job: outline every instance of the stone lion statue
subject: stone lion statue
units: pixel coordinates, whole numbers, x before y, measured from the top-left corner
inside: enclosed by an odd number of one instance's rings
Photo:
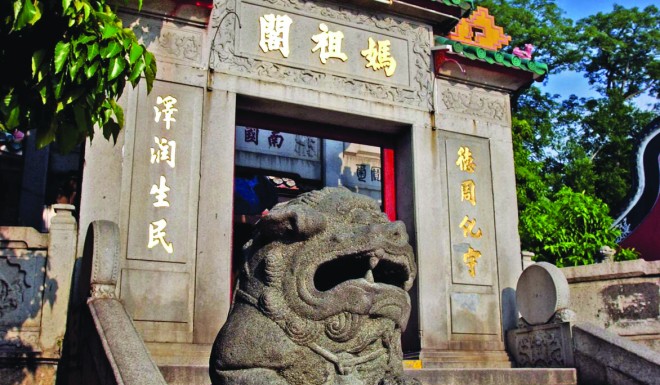
[[[420,384],[417,380],[403,379],[400,337],[410,314],[410,299],[408,293],[416,274],[414,258],[403,223],[389,221],[374,200],[342,188],[327,188],[304,194],[293,200],[276,206],[257,223],[253,237],[243,248],[245,259],[235,294],[235,300],[227,321],[216,338],[210,360],[210,376],[214,385],[361,385]]]

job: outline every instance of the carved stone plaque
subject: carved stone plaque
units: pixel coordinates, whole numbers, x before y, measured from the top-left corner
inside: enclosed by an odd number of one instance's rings
[[[0,352],[28,350],[34,352],[39,350],[39,332],[41,324],[41,309],[44,300],[52,305],[57,299],[57,280],[46,280],[45,273],[47,259],[46,250],[4,249],[4,254],[0,259]],[[51,295],[44,297],[44,285],[49,285]]]
[[[574,361],[572,345],[571,328],[568,322],[554,324],[534,326],[527,328],[511,330],[507,332],[507,341],[514,359],[518,367],[541,367],[545,368],[554,367],[574,367]]]
[[[451,135],[445,142],[447,164],[449,209],[452,271],[452,283],[486,286],[490,286],[497,282],[495,234],[492,184],[489,143],[487,140],[468,136]]]
[[[375,83],[389,84],[410,88],[410,80],[408,68],[410,50],[408,40],[383,30],[378,30],[354,27],[351,22],[329,19],[326,15],[308,16],[304,11],[284,8],[279,9],[266,7],[246,1],[242,1],[241,11],[243,27],[240,32],[239,51],[241,55],[252,58],[280,63],[286,66],[292,66],[341,75],[348,75]],[[260,46],[261,32],[260,18],[268,14],[288,16],[292,21],[288,28],[289,32],[288,41],[290,51],[285,58],[280,50],[269,50],[265,53]],[[393,75],[388,77],[384,71],[366,67],[367,61],[360,52],[369,48],[369,37],[377,41],[389,41],[389,56],[395,60],[396,66]],[[338,33],[343,35],[328,35],[328,44],[332,37],[336,46],[331,50],[320,48],[313,52],[317,44],[312,38],[316,35],[323,34],[322,23],[329,34]],[[337,54],[324,59],[325,63],[321,60],[324,52]]]
[[[219,29],[218,35],[213,43],[211,55],[211,66],[215,71],[256,78],[266,81],[282,83],[343,95],[411,106],[426,110],[431,108],[430,27],[398,19],[385,15],[372,15],[347,7],[302,0],[230,0],[224,1],[215,0],[212,26]],[[370,67],[367,52],[370,48],[395,60],[397,66],[387,75],[385,62]],[[235,16],[231,16],[220,22],[228,12],[237,12],[242,28],[238,27]],[[328,55],[322,60],[323,52]]]
[[[199,139],[202,111],[202,89],[194,87],[156,81],[151,93],[147,96],[145,88],[141,85],[138,102],[131,188],[127,259],[134,259],[186,263],[194,258],[195,243],[197,188],[199,182],[198,163]]]
[[[0,330],[4,328],[31,326],[39,326],[40,320],[39,312],[41,308],[45,275],[46,257],[46,251],[38,251],[18,249],[6,249],[12,251],[13,255],[0,257]],[[47,301],[53,302],[57,298],[46,298]]]

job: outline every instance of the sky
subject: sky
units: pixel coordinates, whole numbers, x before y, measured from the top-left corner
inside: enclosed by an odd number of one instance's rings
[[[660,0],[584,0],[580,1],[572,0],[556,0],[557,5],[565,11],[565,16],[570,18],[576,21],[587,16],[601,12],[609,12],[613,9],[613,5],[616,4],[629,8],[634,7],[643,8],[649,5],[655,5],[660,8]],[[546,84],[542,87],[544,91],[554,94],[559,94],[564,98],[574,94],[580,97],[594,97],[598,95],[590,86],[583,74],[569,71],[565,71],[561,73],[550,75]],[[635,100],[639,107],[644,108],[657,101],[653,98],[645,95],[640,97]]]

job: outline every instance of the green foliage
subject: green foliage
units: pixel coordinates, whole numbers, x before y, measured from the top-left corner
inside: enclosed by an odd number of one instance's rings
[[[478,4],[487,7],[496,20],[513,39],[509,48],[529,43],[536,46],[535,59],[550,63],[552,74],[569,69],[583,72],[601,97],[588,99],[571,96],[564,101],[533,86],[512,98],[513,147],[521,225],[520,229],[522,247],[559,264],[590,263],[601,245],[615,246],[609,227],[611,223],[606,210],[593,202],[602,200],[611,208],[619,209],[630,193],[636,139],[641,131],[657,114],[659,110],[645,111],[635,106],[634,99],[644,93],[657,96],[659,71],[658,48],[660,20],[656,6],[643,9],[615,6],[611,12],[598,14],[575,22],[566,17],[554,0],[483,0]],[[581,238],[571,232],[587,230],[574,226],[561,215],[560,202],[569,200],[565,187],[583,193],[570,198],[595,212],[583,215],[593,236]],[[636,258],[638,254],[630,250],[622,250],[615,256],[620,259]]]
[[[619,261],[621,261],[634,260],[639,258],[639,254],[634,248],[630,249],[626,248],[620,248],[614,256],[614,260],[618,262]]]
[[[522,211],[529,204],[547,195],[548,191],[548,187],[547,183],[542,176],[542,171],[543,163],[539,161],[534,160],[534,153],[525,146],[525,141],[523,138],[529,135],[533,135],[533,129],[531,124],[526,120],[513,116],[512,121],[513,129],[516,134],[513,142],[514,150],[515,175],[517,186],[517,197],[519,208]]]
[[[565,148],[566,161],[564,171],[564,184],[571,186],[577,190],[587,190],[606,202],[611,207],[620,207],[624,202],[633,184],[631,171],[635,168],[636,159],[635,152],[635,142],[643,130],[651,121],[655,114],[648,111],[643,111],[626,101],[624,96],[615,90],[610,90],[608,98],[581,100],[582,108],[579,130],[573,137],[573,148]]]
[[[615,4],[611,13],[599,13],[580,20],[577,24],[578,29],[576,43],[576,51],[582,53],[576,69],[584,71],[591,84],[603,95],[608,95],[613,91],[625,99],[629,99],[646,92],[653,96],[658,96],[660,85],[658,81],[660,74],[660,31],[658,27],[660,20],[660,13],[657,7],[651,5],[640,11],[637,7],[628,9]]]
[[[594,263],[601,247],[606,245],[615,248],[615,240],[620,234],[620,230],[611,227],[613,221],[609,214],[609,209],[601,200],[582,193],[577,193],[565,186],[555,194],[552,199],[544,197],[528,205],[521,216],[520,232],[522,237],[528,240],[527,250],[535,252],[537,261],[548,261],[560,267],[581,265]],[[623,251],[623,257],[630,257],[632,251]]]
[[[56,140],[65,152],[94,134],[94,125],[102,127],[104,136],[116,138],[123,124],[123,111],[116,101],[121,95],[127,81],[135,87],[141,76],[145,76],[150,91],[156,72],[155,57],[141,45],[132,31],[122,26],[122,22],[104,0],[12,0],[2,2],[0,6],[0,70],[0,130],[7,131],[36,129],[38,146],[42,147]]]

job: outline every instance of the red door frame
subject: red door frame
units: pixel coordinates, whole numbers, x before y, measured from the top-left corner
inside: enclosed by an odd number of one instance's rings
[[[384,212],[392,222],[397,219],[396,204],[396,191],[395,168],[395,154],[393,149],[389,148],[381,148],[381,159],[383,174],[382,196]]]

